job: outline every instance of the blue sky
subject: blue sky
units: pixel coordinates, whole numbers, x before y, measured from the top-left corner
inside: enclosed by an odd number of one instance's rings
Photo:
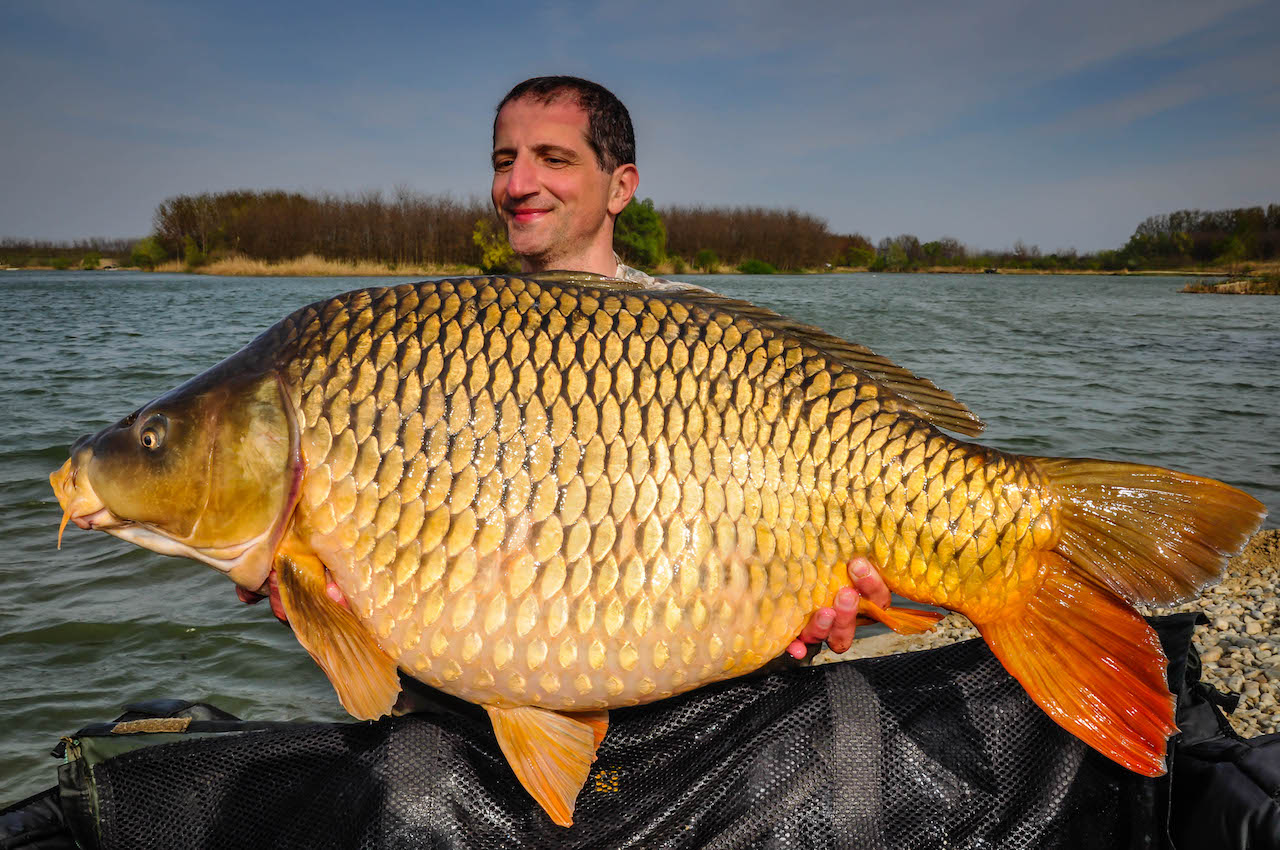
[[[0,236],[63,239],[144,235],[156,204],[174,194],[242,188],[350,192],[405,186],[426,193],[487,196],[492,106],[513,83],[535,74],[566,73],[597,79],[624,99],[636,124],[642,195],[658,203],[790,207],[820,215],[837,232],[955,238],[975,248],[1007,249],[1019,238],[1044,250],[1119,248],[1143,217],[1182,208],[1220,208],[1280,202],[1280,2],[1243,0],[1140,2],[794,2],[569,2],[545,4],[390,2],[209,2],[198,0],[8,0],[0,8],[0,163]]]

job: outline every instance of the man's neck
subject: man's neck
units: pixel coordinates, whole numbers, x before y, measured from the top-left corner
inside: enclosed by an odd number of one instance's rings
[[[559,270],[589,272],[609,277],[616,275],[617,263],[611,245],[606,245],[587,253],[571,257],[565,256],[546,257],[538,256],[521,256],[521,272],[530,273],[554,270]]]

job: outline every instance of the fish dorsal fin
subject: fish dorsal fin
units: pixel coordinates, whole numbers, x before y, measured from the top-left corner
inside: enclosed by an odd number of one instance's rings
[[[865,373],[906,401],[912,412],[935,425],[968,436],[978,436],[985,428],[985,424],[963,403],[928,379],[917,376],[909,370],[859,344],[849,342],[817,328],[793,321],[766,310],[774,319],[764,319],[760,323],[773,327],[823,351],[844,364]]]
[[[508,708],[486,706],[499,746],[520,782],[557,825],[571,826],[576,799],[588,776],[599,744],[607,727],[607,712],[567,714],[531,706]]]
[[[325,567],[314,554],[291,547],[278,553],[276,565],[281,601],[295,636],[330,679],[344,708],[356,719],[369,720],[389,714],[400,692],[397,664],[379,646],[370,632],[351,611],[329,598],[326,592]]]
[[[939,427],[969,436],[977,436],[986,425],[966,406],[945,390],[864,346],[849,342],[818,328],[789,319],[773,311],[745,301],[728,297],[697,287],[691,286],[683,289],[667,290],[646,290],[656,296],[689,305],[725,312],[742,317],[817,349],[838,362],[864,373],[899,397],[909,411]]]

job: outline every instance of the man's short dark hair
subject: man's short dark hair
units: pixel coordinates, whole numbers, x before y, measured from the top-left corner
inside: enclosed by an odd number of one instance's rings
[[[635,142],[633,126],[627,109],[613,93],[599,84],[574,76],[544,76],[529,79],[517,84],[498,105],[497,112],[510,102],[528,97],[542,104],[549,104],[563,98],[572,99],[588,114],[587,140],[602,170],[611,173],[622,164],[635,164]],[[497,117],[495,113],[494,132],[495,141]]]

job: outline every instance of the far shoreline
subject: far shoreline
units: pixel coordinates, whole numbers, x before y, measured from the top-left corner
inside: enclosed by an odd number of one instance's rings
[[[196,274],[216,277],[227,276],[254,277],[404,277],[479,276],[485,274],[479,267],[457,264],[424,264],[406,265],[377,261],[334,261],[311,255],[275,262],[236,257],[218,259],[191,269],[179,261],[169,261],[150,269],[116,264],[108,258],[104,258],[104,266],[97,269],[56,269],[50,266],[7,267],[6,271],[117,271]],[[998,268],[990,269],[937,266],[906,271],[872,271],[865,267],[838,266],[829,268],[777,271],[776,276],[887,274],[1063,276],[1177,277],[1184,278],[1229,278],[1224,285],[1249,280],[1249,276],[1228,270],[1183,269],[1105,270]],[[741,275],[735,266],[722,265],[709,272],[686,267],[681,270],[668,261],[659,265],[652,273],[657,277],[695,278],[711,275]],[[1236,290],[1211,290],[1206,287],[1195,291],[1240,291]]]

